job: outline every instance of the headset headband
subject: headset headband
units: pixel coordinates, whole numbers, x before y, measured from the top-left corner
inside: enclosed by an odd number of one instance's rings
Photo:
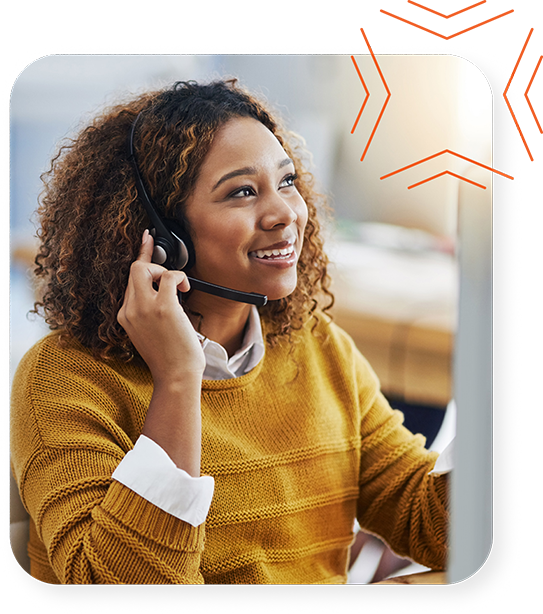
[[[174,231],[168,228],[158,213],[151,199],[148,194],[137,164],[134,146],[134,136],[137,124],[142,112],[140,112],[134,121],[131,128],[129,143],[129,158],[134,169],[138,194],[148,216],[154,229],[153,235],[155,243],[154,261],[171,269],[182,269],[186,267],[190,258],[190,254],[187,245],[187,239],[184,241],[176,235]]]

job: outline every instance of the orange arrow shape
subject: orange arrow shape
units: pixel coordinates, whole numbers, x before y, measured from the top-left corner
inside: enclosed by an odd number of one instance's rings
[[[446,175],[450,175],[483,189],[487,189],[484,185],[480,184],[461,176],[457,174],[447,170],[433,176],[410,186],[408,186],[408,190],[421,185],[439,177]]]
[[[459,154],[447,149],[427,157],[390,173],[379,178],[382,180],[404,171],[415,166],[442,155],[448,153],[486,169],[501,175],[509,179],[513,180],[515,178],[493,168]]]
[[[537,64],[528,86],[524,95],[528,103],[530,109],[533,115],[539,130],[543,135],[543,130],[539,122],[535,112],[531,103],[528,96],[529,89],[530,89],[533,82],[538,69],[543,59],[543,56],[541,56]]]
[[[442,17],[446,19],[456,16],[471,9],[486,3],[486,0],[482,0],[482,1],[460,10],[448,15],[446,15],[422,5],[412,1],[413,0],[408,0],[408,4],[409,3],[423,9]]]
[[[354,57],[355,56],[350,56],[354,64],[358,74],[366,93],[366,96],[352,129],[350,134],[354,133],[361,115],[365,107],[370,95],[369,91],[366,85],[358,66]]]
[[[387,93],[387,97],[384,103],[375,125],[372,131],[363,153],[361,159],[363,161],[375,134],[375,133],[390,99],[391,93],[388,87],[385,79],[375,56],[370,45],[367,37],[362,27],[361,32],[364,38],[376,67],[384,86]],[[361,113],[360,111],[359,117]]]

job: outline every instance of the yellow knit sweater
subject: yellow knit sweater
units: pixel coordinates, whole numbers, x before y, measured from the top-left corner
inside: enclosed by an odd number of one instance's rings
[[[161,510],[110,477],[140,434],[152,391],[152,379],[146,366],[137,360],[130,363],[96,361],[76,341],[60,349],[54,332],[34,346],[21,362],[13,383],[11,421],[12,466],[24,503],[32,518],[29,548],[32,575],[46,582],[75,583],[345,583],[354,517],[364,529],[382,536],[396,552],[435,569],[443,569],[446,560],[447,478],[428,474],[437,456],[424,450],[424,440],[403,428],[401,413],[392,410],[379,392],[377,379],[346,333],[322,320],[313,334],[308,327],[297,335],[294,353],[284,344],[266,350],[265,358],[250,373],[235,379],[202,382],[202,473],[215,477],[215,493],[206,523],[195,528]]]

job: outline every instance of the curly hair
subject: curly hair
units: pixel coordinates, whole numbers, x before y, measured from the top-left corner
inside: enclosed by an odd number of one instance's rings
[[[298,177],[295,185],[308,206],[308,222],[305,229],[303,249],[297,265],[298,283],[294,292],[286,298],[270,301],[258,310],[266,324],[266,339],[271,346],[281,338],[288,338],[316,314],[317,306],[329,310],[333,301],[317,210],[328,211],[324,197],[316,192],[312,175],[302,165],[302,141],[285,130],[264,104],[231,79],[199,84],[193,81],[176,83],[170,88],[147,93],[104,110],[74,138],[61,143],[48,171],[41,176],[44,187],[39,199],[39,249],[35,261],[40,294],[33,311],[43,316],[51,329],[60,331],[60,341],[74,337],[101,359],[116,357],[128,361],[136,352],[124,330],[117,321],[117,314],[122,304],[132,262],[138,257],[143,230],[149,226],[147,215],[138,200],[134,171],[128,156],[128,138],[135,120],[141,113],[135,142],[139,168],[151,197],[164,217],[182,220],[184,203],[194,188],[200,168],[219,129],[229,120],[238,117],[251,117],[261,122],[274,134],[296,166]]]

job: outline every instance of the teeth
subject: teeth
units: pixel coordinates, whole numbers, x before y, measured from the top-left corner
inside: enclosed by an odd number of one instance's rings
[[[289,245],[289,247],[281,249],[265,250],[257,250],[255,253],[258,258],[272,257],[283,256],[287,256],[291,255],[293,251],[293,247]]]

